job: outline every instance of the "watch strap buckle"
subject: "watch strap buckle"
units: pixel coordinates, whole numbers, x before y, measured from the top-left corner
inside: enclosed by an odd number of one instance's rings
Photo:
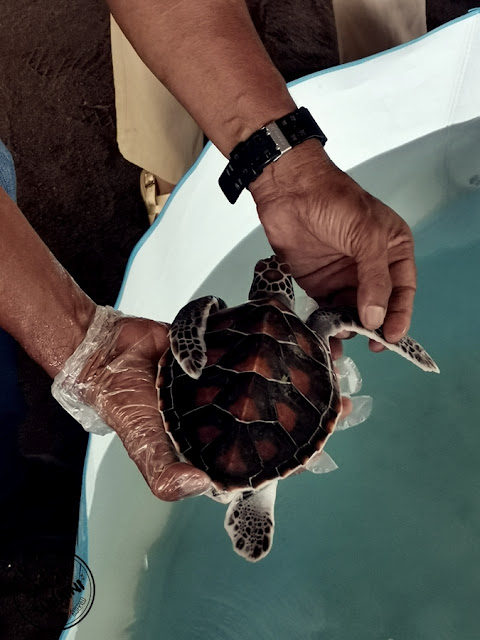
[[[279,159],[283,154],[292,149],[291,145],[285,136],[276,122],[272,121],[273,122],[268,123],[264,128],[266,132],[272,139],[275,144],[277,149],[281,153],[273,160],[275,161]]]

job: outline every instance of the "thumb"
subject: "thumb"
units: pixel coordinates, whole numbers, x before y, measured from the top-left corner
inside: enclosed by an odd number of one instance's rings
[[[379,328],[383,323],[385,317],[392,288],[392,284],[389,269],[388,256],[387,251],[383,251],[374,255],[370,252],[357,258],[357,274],[358,280],[357,305],[361,321],[365,328],[373,330]]]
[[[156,479],[150,479],[150,486],[154,494],[161,499],[165,501],[174,501],[189,497],[196,496],[203,494],[211,488],[212,482],[206,473],[194,467],[190,464],[176,461],[165,469]]]

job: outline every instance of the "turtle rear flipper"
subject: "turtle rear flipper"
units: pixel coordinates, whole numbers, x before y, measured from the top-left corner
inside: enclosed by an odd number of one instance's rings
[[[420,344],[407,335],[395,343],[386,342],[382,329],[371,330],[367,329],[361,324],[357,309],[353,307],[335,307],[330,309],[326,308],[316,310],[307,319],[306,324],[325,340],[343,331],[352,331],[370,338],[378,342],[391,351],[395,352],[413,363],[424,371],[439,373],[439,368],[433,360]]]
[[[260,560],[268,554],[272,546],[274,530],[274,506],[278,481],[272,481],[264,488],[257,491],[245,491],[240,493],[232,500],[227,511],[224,524],[227,532],[232,541],[235,552],[250,561],[255,562]]]
[[[198,379],[207,361],[206,348],[204,337],[208,318],[211,313],[227,307],[224,301],[214,296],[206,296],[190,302],[180,310],[171,325],[170,332],[171,349],[175,358],[184,371],[193,378]]]

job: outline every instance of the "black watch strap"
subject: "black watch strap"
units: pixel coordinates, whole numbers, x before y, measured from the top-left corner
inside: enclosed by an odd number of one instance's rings
[[[219,184],[224,194],[231,203],[235,203],[242,191],[261,174],[267,165],[277,160],[287,151],[308,139],[315,138],[319,139],[323,145],[328,140],[310,113],[304,106],[293,112],[266,125],[254,133],[246,140],[240,143],[231,151],[229,163],[219,178]]]

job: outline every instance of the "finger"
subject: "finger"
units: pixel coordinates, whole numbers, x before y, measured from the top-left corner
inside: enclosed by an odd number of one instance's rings
[[[369,253],[359,257],[357,265],[358,280],[357,305],[361,321],[365,328],[373,330],[379,328],[383,323],[385,317],[392,288],[388,262],[388,255],[386,250],[376,254]]]
[[[165,501],[176,501],[188,497],[198,496],[205,493],[211,486],[211,480],[204,472],[187,463],[177,461],[162,472],[154,486],[152,486],[152,490],[156,496]]]
[[[386,348],[380,343],[372,339],[369,339],[369,347],[372,352],[379,353],[385,350]]]
[[[327,297],[325,299],[325,306],[356,306],[357,302],[357,286],[345,287],[341,289],[336,291]]]
[[[356,289],[352,288],[345,288],[336,292],[318,302],[319,306],[333,306],[356,305]],[[348,340],[354,338],[357,334],[354,332],[345,330],[338,333],[333,337],[339,340]],[[340,357],[341,353],[340,355],[335,357]]]
[[[132,425],[127,429],[117,430],[127,452],[139,469],[153,493],[159,498],[166,501],[173,501],[192,496],[199,495],[207,491],[211,484],[210,478],[202,471],[186,463],[179,462],[171,441],[164,428],[160,414],[157,411],[157,416],[145,417],[142,425]]]
[[[350,398],[342,395],[341,400],[341,408],[340,419],[343,419],[349,415],[352,411],[353,406],[352,402]]]
[[[384,334],[386,339],[390,342],[396,342],[406,334],[410,326],[416,288],[416,268],[413,255],[398,261],[391,265],[391,274],[393,289],[390,297],[388,309],[384,325]]]
[[[341,340],[333,337],[329,339],[330,345],[330,346],[332,357],[334,361],[341,357],[343,353],[343,348]]]
[[[334,336],[336,339],[343,340],[348,340],[353,338],[357,334],[354,332],[346,330],[345,330],[338,333]]]

